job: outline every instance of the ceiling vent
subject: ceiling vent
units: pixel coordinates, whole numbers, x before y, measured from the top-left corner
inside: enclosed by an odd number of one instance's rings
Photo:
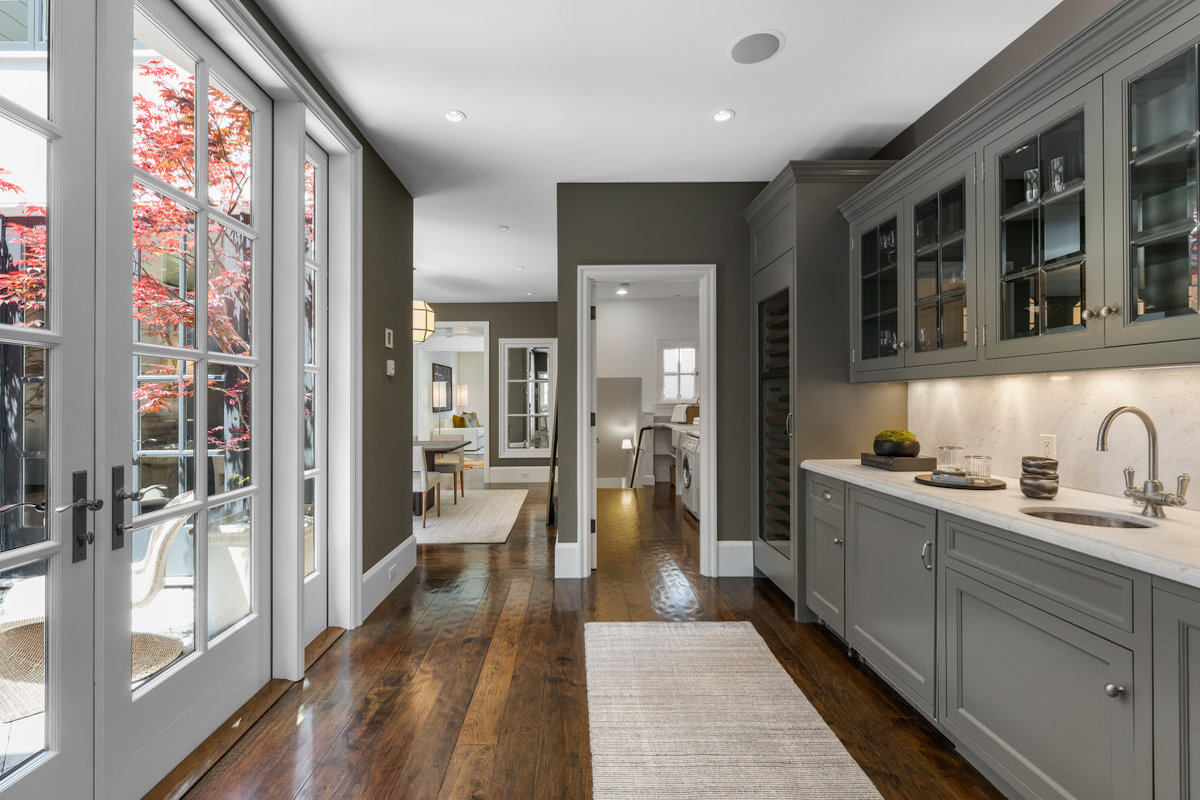
[[[761,31],[746,35],[734,41],[729,50],[730,57],[738,64],[754,64],[767,60],[777,53],[783,46],[783,35],[776,31]]]

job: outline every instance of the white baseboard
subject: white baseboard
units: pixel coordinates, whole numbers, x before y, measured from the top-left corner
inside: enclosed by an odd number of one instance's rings
[[[623,489],[627,488],[627,479],[621,477],[609,478],[596,478],[596,489]]]
[[[555,569],[555,579],[577,579],[586,577],[578,574],[579,542],[564,542],[558,541],[555,545],[554,557]]]
[[[490,466],[487,480],[491,483],[547,483],[549,476],[549,466]]]
[[[723,577],[753,577],[754,573],[753,552],[753,541],[718,541],[718,576]]]
[[[365,620],[399,583],[416,568],[416,537],[411,535],[407,539],[371,568],[363,575],[362,596],[362,618]]]

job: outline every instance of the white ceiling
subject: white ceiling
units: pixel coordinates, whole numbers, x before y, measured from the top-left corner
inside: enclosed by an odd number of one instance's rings
[[[353,0],[334,13],[326,0],[260,0],[261,4],[339,97],[415,198],[414,296],[431,302],[556,300],[556,184],[560,182],[695,181],[770,180],[789,159],[868,157],[1057,4],[1057,0],[856,0],[849,2],[778,0],[610,0],[588,3],[559,0],[424,2]],[[781,31],[786,45],[772,58],[755,66],[733,63],[726,50],[740,36],[763,29]],[[737,110],[734,120],[715,124],[709,116],[723,106]],[[450,124],[443,116],[448,108],[465,111],[467,120]]]

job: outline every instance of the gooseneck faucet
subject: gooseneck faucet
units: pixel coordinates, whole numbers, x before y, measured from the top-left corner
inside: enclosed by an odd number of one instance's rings
[[[1140,419],[1146,427],[1148,439],[1148,463],[1149,475],[1140,490],[1134,488],[1134,469],[1130,466],[1124,467],[1125,486],[1124,495],[1144,504],[1142,514],[1149,517],[1164,518],[1165,514],[1162,507],[1166,505],[1175,506],[1185,506],[1187,501],[1185,497],[1190,481],[1190,474],[1184,473],[1178,476],[1176,493],[1164,492],[1162,484],[1158,476],[1158,453],[1157,432],[1153,422],[1142,409],[1132,406],[1119,406],[1108,413],[1101,423],[1097,438],[1097,450],[1103,452],[1108,451],[1107,438],[1109,429],[1115,418],[1125,413],[1132,414]]]

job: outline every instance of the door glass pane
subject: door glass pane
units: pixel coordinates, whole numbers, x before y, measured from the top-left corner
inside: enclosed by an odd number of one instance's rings
[[[1045,272],[1045,333],[1061,332],[1083,324],[1081,316],[1084,285],[1083,264],[1076,264]]]
[[[317,478],[307,478],[304,482],[303,516],[304,534],[303,542],[304,554],[304,575],[308,576],[316,570],[315,558],[316,552],[315,534],[317,509],[315,501]]]
[[[304,178],[304,218],[305,240],[305,257],[311,260],[316,260],[317,254],[316,207],[317,202],[316,193],[317,167],[310,161],[306,160]]]
[[[0,0],[0,94],[23,107],[44,117],[48,116],[49,0]]]
[[[185,193],[191,194],[195,186],[195,89],[194,64],[179,47],[170,47],[171,42],[140,14],[135,14],[135,35],[133,77],[133,162],[135,166]],[[171,49],[169,55],[159,51]],[[152,47],[145,40],[151,40],[155,43]]]
[[[1134,248],[1131,281],[1133,296],[1133,319],[1155,319],[1197,312],[1198,262],[1195,254],[1197,246],[1194,235],[1187,238],[1180,237]]]
[[[209,511],[208,528],[208,634],[211,639],[231,627],[251,612],[251,500],[246,498],[218,506]]]
[[[304,364],[316,364],[317,349],[316,344],[316,322],[315,315],[316,311],[317,273],[315,269],[307,268],[305,272],[304,299]]]
[[[41,560],[0,571],[0,776],[10,773],[46,747],[45,692],[47,671],[45,661],[46,645],[45,616],[46,602],[46,560]]]
[[[252,243],[250,238],[237,231],[214,222],[209,223],[208,320],[208,340],[210,349],[233,354],[249,354],[251,347],[251,285]]]
[[[133,503],[134,514],[146,513],[166,506],[169,502],[186,494],[190,498],[195,485],[195,394],[194,377],[195,361],[147,357],[134,357],[135,387],[133,394],[134,420],[133,490],[147,488],[143,501]]]
[[[757,537],[785,558],[791,560],[792,466],[792,451],[787,418],[792,407],[790,401],[790,333],[781,340],[789,352],[773,353],[779,342],[774,340],[776,331],[790,332],[790,298],[788,289],[784,289],[758,304],[757,367],[758,371],[757,470],[758,480]],[[864,350],[868,340],[864,327]]]
[[[184,514],[165,518],[156,523],[135,528],[130,537],[132,600],[131,681],[134,689],[195,649],[195,617],[194,598],[195,576],[195,516]],[[168,506],[189,502],[194,498],[189,492],[172,500]]]
[[[208,466],[210,477],[210,493],[215,494],[240,488],[251,483],[251,371],[249,367],[217,364],[210,364],[208,380]]]
[[[43,137],[0,117],[0,227],[3,233],[0,243],[0,323],[28,327],[43,327],[46,323],[47,276],[47,142]]]
[[[135,183],[133,189],[133,310],[137,342],[189,347],[195,347],[195,215],[188,209],[163,195]]]
[[[252,162],[252,114],[249,108],[230,94],[215,85],[210,85],[208,93],[208,198],[211,206],[247,224],[251,224]]]
[[[304,408],[304,428],[305,432],[304,445],[304,470],[315,469],[317,456],[316,448],[317,400],[316,396],[317,386],[317,374],[312,372],[306,372],[304,378],[305,387]]]
[[[47,454],[49,447],[47,419],[46,350],[11,344],[2,344],[0,348],[0,397],[7,419],[0,429],[0,552],[47,540],[44,506],[47,498]]]

